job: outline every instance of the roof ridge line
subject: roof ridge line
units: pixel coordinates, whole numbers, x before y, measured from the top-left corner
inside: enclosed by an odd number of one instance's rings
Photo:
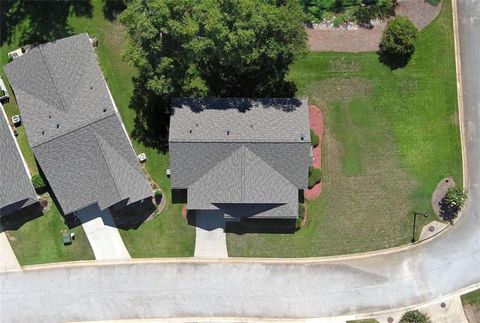
[[[113,111],[114,113],[108,115],[96,120],[93,122],[89,123],[85,123],[85,124],[73,129],[55,137],[38,144],[30,146],[33,148],[35,148],[43,145],[57,139],[69,134],[70,134],[79,130],[85,128],[89,126],[97,123],[101,121],[114,115],[115,113],[115,111]]]
[[[47,70],[49,76],[53,84],[58,97],[59,97],[64,109],[62,110],[66,111],[67,109],[67,105],[60,91],[59,91],[57,83],[55,79],[52,75],[51,69],[45,57],[42,46],[39,46],[38,50],[39,50],[41,56]]]
[[[111,166],[105,155],[105,152],[101,144],[100,143],[99,135],[95,132],[94,131],[94,136],[100,149],[102,153],[102,157],[106,164],[107,164],[107,168],[110,175],[112,177],[115,188],[120,198],[123,198],[117,183],[115,179],[115,177],[112,171]]]

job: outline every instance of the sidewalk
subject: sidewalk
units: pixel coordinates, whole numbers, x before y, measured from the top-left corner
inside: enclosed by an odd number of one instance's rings
[[[96,260],[113,260],[130,259],[130,256],[116,227],[115,223],[109,210],[108,209],[101,211],[97,205],[92,205],[77,212],[77,216],[81,221],[85,232],[95,255]]]
[[[7,236],[5,232],[1,232],[0,235],[0,272],[15,271],[22,271],[21,267],[12,249]]]

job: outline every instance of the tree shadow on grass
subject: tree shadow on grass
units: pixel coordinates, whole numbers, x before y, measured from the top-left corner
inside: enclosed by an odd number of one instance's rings
[[[391,70],[395,70],[397,69],[406,67],[411,58],[411,54],[410,56],[392,55],[382,52],[379,51],[378,53],[377,51],[379,62],[385,65],[391,69]]]
[[[23,1],[15,0],[13,1],[0,1],[0,46],[5,42],[10,42],[17,26],[19,26],[19,45],[24,45],[34,43],[43,43],[66,37],[72,34],[72,30],[68,23],[68,17],[72,14],[77,16],[92,17],[92,6],[89,0],[38,1]]]
[[[159,96],[153,93],[146,88],[145,83],[140,77],[133,77],[134,89],[130,105],[136,113],[135,120],[135,127],[131,134],[133,138],[140,141],[141,143],[150,148],[154,148],[161,152],[165,153],[168,148],[168,131],[170,115],[169,112],[169,106],[170,102]]]
[[[103,13],[104,17],[111,21],[112,21],[116,20],[119,15],[122,11],[126,9],[128,1],[129,0],[103,0]]]

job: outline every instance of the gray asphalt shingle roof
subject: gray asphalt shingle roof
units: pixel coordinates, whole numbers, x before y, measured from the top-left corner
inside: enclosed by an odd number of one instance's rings
[[[172,112],[170,126],[169,145],[172,188],[179,189],[187,189],[188,208],[192,210],[209,209],[222,209],[227,217],[247,216],[257,218],[295,218],[298,212],[298,189],[306,189],[308,181],[308,169],[311,163],[310,152],[310,137],[307,100],[294,99],[175,99],[172,103]]]
[[[172,99],[172,112],[170,123],[169,142],[191,142],[310,142],[308,115],[308,104],[306,100],[294,99],[281,99],[212,98],[208,99]]]
[[[8,214],[37,201],[37,197],[29,176],[25,167],[11,130],[5,115],[1,103],[0,106],[0,133],[0,216]]]
[[[37,160],[55,194],[64,213],[69,213],[97,202],[102,209],[124,200],[130,203],[151,196],[151,188],[140,167],[134,151],[124,130],[97,61],[96,56],[87,34],[81,34],[38,46],[26,54],[6,65],[5,70],[15,92],[30,144]]]

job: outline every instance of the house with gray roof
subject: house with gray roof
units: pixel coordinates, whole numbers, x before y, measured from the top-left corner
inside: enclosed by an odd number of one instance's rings
[[[6,215],[10,214],[22,208],[35,203],[38,201],[37,196],[32,184],[30,174],[16,141],[12,130],[10,126],[2,105],[0,103],[0,194],[0,217]]]
[[[5,66],[5,70],[15,94],[29,141],[36,159],[64,214],[68,214],[94,204],[104,209],[121,202],[126,205],[152,196],[152,190],[143,172],[101,71],[93,48],[87,34],[81,34],[40,45]]]
[[[203,210],[221,210],[226,220],[241,219],[295,219],[298,215],[299,196],[308,185],[311,145],[308,115],[308,104],[306,100],[292,99],[230,99],[173,99],[172,104],[169,137],[170,164],[172,192],[185,194],[189,211]]]

